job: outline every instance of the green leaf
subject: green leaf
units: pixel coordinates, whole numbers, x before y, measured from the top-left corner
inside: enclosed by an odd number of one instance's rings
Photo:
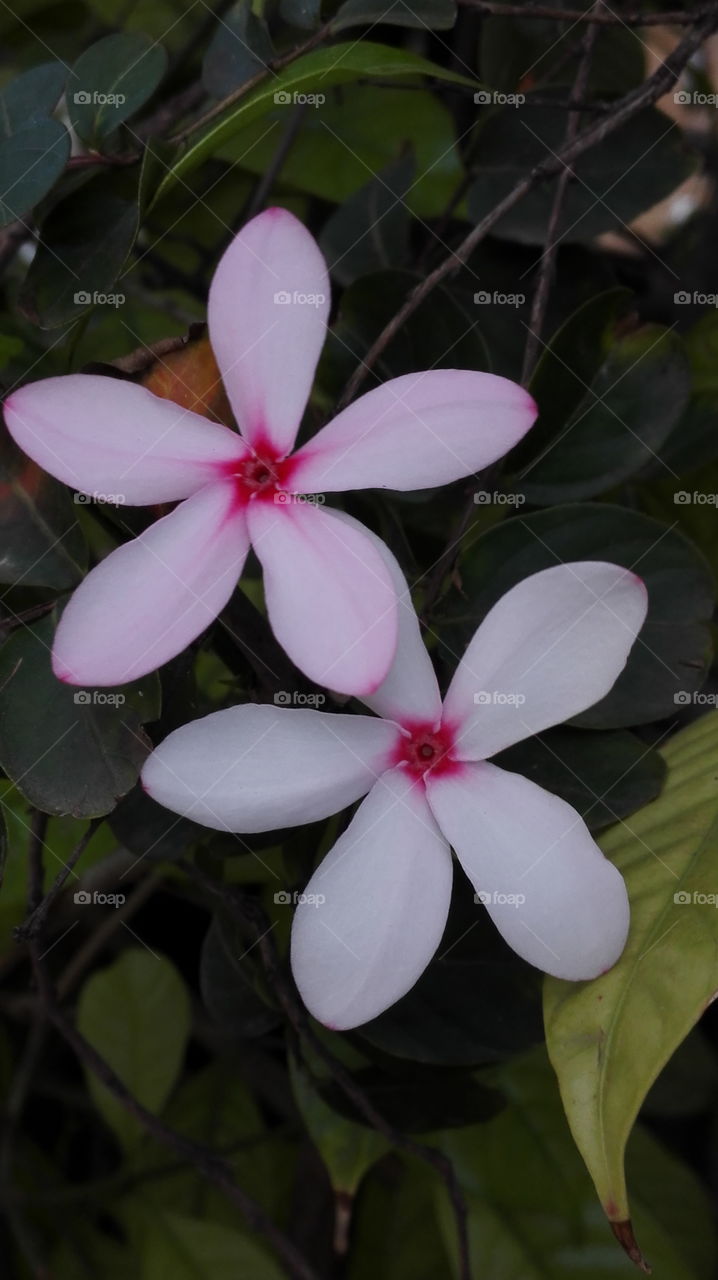
[[[570,984],[554,979],[546,980],[544,1009],[549,1053],[559,1081],[568,1119],[607,1216],[616,1223],[630,1218],[623,1159],[626,1143],[640,1107],[660,1071],[718,992],[718,875],[715,870],[718,847],[718,797],[715,784],[718,761],[718,713],[712,712],[671,739],[663,750],[668,772],[662,796],[631,818],[630,826],[616,825],[601,838],[600,846],[625,877],[631,903],[631,927],[627,946],[618,964],[594,982]]]
[[[362,41],[336,45],[309,53],[258,86],[206,127],[199,137],[191,139],[159,185],[154,199],[160,200],[200,164],[214,154],[242,128],[271,110],[277,102],[277,95],[288,95],[289,102],[295,93],[326,94],[327,88],[362,78],[384,78],[429,76],[453,83],[473,85],[473,81],[455,72],[448,71],[409,51]],[[286,99],[279,97],[280,104]]]
[[[659,111],[647,108],[572,163],[572,174],[556,236],[562,241],[584,241],[628,222],[668,195],[688,176],[693,166],[679,130]],[[536,105],[529,93],[523,106],[502,107],[491,114],[481,128],[476,147],[476,179],[469,192],[469,211],[473,221],[478,222],[536,166],[562,150],[566,127],[566,111],[555,105]],[[556,176],[539,184],[494,226],[492,234],[530,244],[544,244],[558,180]]]
[[[175,1280],[237,1280],[241,1277],[253,1280],[282,1280],[286,1273],[255,1243],[237,1231],[218,1224],[170,1212],[157,1213],[152,1223],[146,1229],[140,1269],[140,1280],[162,1280],[170,1275]]]
[[[66,69],[60,61],[54,61],[38,65],[6,84],[0,91],[0,137],[9,137],[31,120],[50,115],[56,107],[64,88]]]
[[[66,94],[69,115],[76,131],[88,143],[98,145],[143,106],[154,93],[166,71],[167,55],[162,46],[147,36],[136,33],[124,33],[106,36],[88,48],[77,60],[68,78]]]
[[[306,1128],[322,1159],[334,1191],[354,1196],[367,1170],[392,1148],[386,1139],[375,1131],[339,1114],[323,1100],[305,1067],[292,1058],[290,1062],[290,1071],[294,1097]]]
[[[20,297],[20,306],[25,315],[45,329],[61,327],[86,314],[96,305],[116,310],[125,303],[125,293],[113,287],[131,251],[139,226],[139,209],[136,174],[102,173],[55,205],[42,226],[42,238],[25,280]]]
[[[469,1234],[474,1274],[497,1280],[617,1280],[631,1276],[630,1265],[597,1213],[593,1188],[577,1154],[563,1116],[556,1083],[542,1050],[491,1072],[492,1080],[503,1089],[510,1105],[490,1123],[431,1137],[451,1158],[467,1200]],[[629,1156],[640,1183],[635,1223],[659,1277],[682,1280],[708,1280],[713,1273],[693,1270],[698,1254],[692,1234],[697,1230],[706,1236],[706,1257],[715,1260],[715,1231],[704,1190],[694,1175],[659,1146],[648,1134],[638,1133]],[[436,1186],[448,1249],[455,1255],[455,1226],[444,1187]]]
[[[548,509],[506,520],[477,539],[461,560],[461,592],[454,587],[446,598],[446,613],[437,628],[453,668],[488,610],[509,588],[534,573],[557,563],[591,559],[609,561],[635,571],[645,581],[649,596],[649,615],[629,657],[627,666],[606,698],[573,720],[579,726],[601,729],[635,725],[675,714],[677,692],[691,693],[701,687],[710,659],[709,622],[713,612],[714,584],[709,568],[699,551],[676,530],[639,513],[606,503],[588,503]]]
[[[200,985],[204,1003],[210,1016],[216,1023],[224,1041],[231,1043],[260,1036],[276,1025],[279,1020],[276,1011],[267,1005],[258,992],[254,969],[254,956],[249,954],[251,942],[236,936],[230,923],[215,916],[203,941],[200,963]]]
[[[332,34],[350,27],[360,25],[373,26],[383,24],[427,30],[449,30],[455,25],[457,13],[455,0],[416,0],[410,5],[407,0],[389,0],[388,5],[381,0],[344,0],[331,24]]]
[[[409,256],[409,231],[412,217],[404,199],[413,184],[416,167],[412,154],[407,152],[381,172],[333,212],[324,224],[319,241],[333,278],[343,285],[348,285],[361,276],[383,269],[402,267],[407,261]]]
[[[302,30],[313,30],[318,26],[321,16],[321,0],[280,0],[280,13],[283,20],[289,25]]]
[[[145,949],[133,948],[126,951],[109,967],[93,974],[84,985],[78,1002],[77,1025],[81,1033],[107,1061],[125,1085],[145,1108],[157,1115],[161,1112],[177,1080],[183,1061],[190,1030],[190,1004],[185,984],[170,961]],[[136,1146],[145,1130],[88,1069],[88,1086],[96,1106],[125,1149],[130,1150]]]
[[[51,118],[31,120],[0,141],[0,228],[28,214],[47,194],[61,175],[70,156],[70,136],[62,124]]]
[[[684,410],[690,393],[690,369],[682,341],[678,335],[657,325],[647,325],[614,343],[574,410],[549,441],[541,441],[541,451],[512,480],[530,503],[538,505],[593,497],[621,482],[658,457],[661,449]],[[539,405],[551,402],[551,390],[542,376],[530,387]],[[671,474],[664,465],[663,475]],[[550,361],[543,368],[550,371]]]
[[[85,543],[68,490],[42,470],[17,448],[4,425],[0,423],[0,480],[3,496],[0,518],[2,541],[0,552],[0,581],[20,585],[49,587],[59,591],[77,585],[81,579],[86,562]]]
[[[592,832],[602,828],[640,808],[659,794],[665,773],[662,757],[634,735],[625,731],[596,731],[559,727],[520,742],[497,755],[493,761],[499,766],[523,775],[563,799],[579,812]]]
[[[16,630],[0,649],[0,762],[6,774],[33,805],[50,814],[92,817],[106,814],[133,785],[152,744],[142,731],[141,723],[156,719],[159,712],[159,684],[156,674],[118,689],[84,690],[65,685],[54,676],[50,662],[50,652],[57,620],[55,612],[34,625]]]
[[[204,58],[202,69],[202,82],[207,92],[218,99],[229,95],[260,71],[265,69],[274,56],[271,40],[265,24],[252,12],[250,0],[237,0],[219,21]]]

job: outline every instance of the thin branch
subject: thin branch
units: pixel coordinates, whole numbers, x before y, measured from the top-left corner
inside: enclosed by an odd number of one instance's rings
[[[571,144],[556,155],[551,155],[534,167],[471,231],[452,254],[412,290],[404,304],[378,336],[364,359],[352,376],[337,406],[338,410],[352,400],[373,366],[410,317],[436,287],[463,266],[476,248],[500,219],[513,208],[539,183],[560,172],[592,147],[602,142],[640,111],[656,102],[675,82],[690,59],[704,41],[718,26],[718,5],[712,4],[710,14],[676,46],[656,71],[640,85],[618,100],[611,115],[591,124],[579,134]]]
[[[44,925],[48,914],[63,888],[65,883],[96,832],[103,822],[105,817],[99,817],[90,821],[86,830],[72,851],[63,867],[57,875],[53,884],[44,897],[36,901],[27,919],[13,931],[17,941],[26,941],[37,937]]]
[[[694,10],[679,10],[643,13],[637,9],[626,14],[564,9],[543,5],[504,3],[500,0],[457,0],[460,4],[476,12],[494,16],[514,16],[523,18],[587,24],[598,26],[628,26],[633,27],[691,25],[709,14],[713,10],[710,4],[700,5]]]
[[[559,228],[572,171],[567,165],[558,177],[546,232],[545,248],[541,258],[537,285],[534,294],[525,349],[521,381],[525,387],[528,383],[537,358],[545,314],[548,303],[559,243]],[[598,29],[597,25],[590,25],[585,30],[582,45],[582,51],[573,87],[569,99],[572,109],[568,117],[563,143],[564,149],[570,147],[579,132],[581,113],[578,107],[587,88]],[[595,0],[593,11],[599,12],[603,0]]]

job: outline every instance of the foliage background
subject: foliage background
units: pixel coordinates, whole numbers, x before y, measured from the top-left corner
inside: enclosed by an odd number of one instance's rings
[[[333,271],[332,328],[303,430],[307,435],[359,389],[410,370],[440,366],[495,370],[528,384],[540,407],[540,423],[525,443],[489,473],[428,494],[351,496],[346,506],[385,538],[405,567],[443,680],[486,611],[513,582],[563,559],[600,558],[634,567],[650,587],[650,619],[615,690],[579,719],[505,752],[504,762],[571,801],[627,877],[634,916],[628,950],[614,970],[593,984],[546,983],[506,948],[459,873],[443,947],[415,989],[384,1016],[348,1036],[324,1031],[305,1016],[286,965],[290,904],[348,817],[249,839],[209,833],[154,806],[135,785],[146,752],[172,728],[225,704],[313,692],[268,631],[255,564],[214,628],[160,672],[120,691],[125,702],[80,702],[51,676],[47,649],[63,603],[88,566],[159,513],[80,502],[0,437],[0,740],[3,884],[0,893],[0,1190],[3,1275],[69,1280],[320,1277],[432,1280],[442,1276],[606,1280],[632,1272],[605,1219],[637,1263],[643,1251],[665,1280],[708,1280],[718,1274],[715,1211],[718,1028],[710,1003],[718,988],[718,732],[712,654],[718,490],[715,3],[683,9],[444,0],[240,3],[18,0],[0,7],[0,377],[5,392],[28,380],[84,368],[143,381],[157,392],[227,420],[204,330],[206,290],[220,252],[243,221],[273,202],[291,208],[317,236]]]

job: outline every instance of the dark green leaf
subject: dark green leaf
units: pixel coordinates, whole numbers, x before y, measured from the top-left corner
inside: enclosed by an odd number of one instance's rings
[[[572,165],[572,175],[559,226],[553,237],[563,240],[585,240],[629,222],[673,191],[693,168],[680,131],[656,109],[642,111],[583,155]],[[556,105],[535,105],[529,93],[523,106],[500,107],[482,125],[476,148],[477,177],[468,195],[471,219],[478,222],[536,166],[560,152],[566,131],[566,112]],[[558,178],[552,177],[537,186],[495,225],[492,233],[526,243],[543,244],[546,236]]]
[[[291,26],[304,30],[313,30],[319,23],[321,16],[321,0],[280,0],[280,12],[282,19]]]
[[[0,509],[0,581],[27,586],[43,586],[60,590],[77,585],[81,578],[86,561],[85,541],[76,517],[77,511],[65,486],[59,484],[19,450],[2,423],[0,427],[0,483],[2,494]]]
[[[140,725],[158,717],[159,683],[154,675],[118,689],[80,690],[58,681],[50,668],[50,650],[57,619],[54,614],[15,632],[0,649],[0,764],[30,802],[48,814],[94,817],[109,812],[134,783],[151,746]]]
[[[372,26],[383,24],[427,30],[449,30],[455,25],[457,13],[455,0],[413,0],[410,5],[407,0],[388,0],[388,4],[380,0],[345,0],[338,10],[330,29],[335,33],[356,25]]]
[[[151,799],[138,784],[121,800],[111,815],[110,826],[119,841],[139,857],[146,857],[151,861],[163,861],[183,857],[191,845],[207,835],[206,829],[171,812]]]
[[[84,315],[95,305],[117,309],[124,304],[126,294],[114,286],[132,248],[138,230],[139,216],[136,177],[102,173],[55,205],[42,227],[42,240],[29,270],[21,293],[20,304],[25,314],[45,329],[63,326]]]
[[[358,191],[332,213],[324,226],[319,242],[333,277],[342,285],[349,285],[358,277],[383,269],[402,267],[408,259],[409,250],[408,238],[412,215],[404,199],[413,183],[416,167],[413,155],[407,152]]]
[[[274,55],[270,38],[265,23],[253,14],[250,0],[237,0],[219,21],[206,53],[202,68],[202,82],[208,93],[217,98],[222,98],[230,94],[260,71],[265,70]]]
[[[9,136],[0,140],[0,227],[22,218],[49,192],[62,173],[70,154],[70,137],[65,127],[53,118],[31,120]]]
[[[158,1280],[162,1277],[172,1276],[173,1280],[238,1280],[280,1280],[287,1275],[260,1246],[237,1230],[217,1223],[166,1211],[154,1214],[152,1223],[147,1225],[142,1252],[142,1276],[150,1280]]]
[[[54,61],[38,65],[11,81],[0,90],[0,137],[7,137],[39,117],[51,115],[63,92],[66,70],[61,62]]]
[[[161,45],[138,33],[123,33],[105,37],[94,44],[78,58],[68,78],[66,93],[69,116],[80,137],[92,144],[98,144],[140,109],[154,93],[166,70],[167,56]]]
[[[237,936],[230,925],[219,917],[215,917],[204,939],[200,964],[200,985],[205,1006],[226,1040],[235,1041],[260,1036],[277,1024],[278,1017],[275,1011],[267,1006],[258,993],[254,975],[254,957],[249,954],[250,942]]]
[[[710,660],[710,636],[708,625],[713,611],[714,583],[705,559],[679,532],[641,514],[615,505],[589,503],[548,509],[504,521],[479,538],[461,560],[461,591],[454,588],[447,599],[446,614],[438,629],[453,668],[486,612],[509,588],[531,574],[558,563],[592,559],[612,562],[633,570],[645,581],[649,596],[649,615],[630,655],[627,666],[607,697],[575,719],[577,725],[599,729],[624,727],[673,715],[678,691],[690,693],[701,687]]]

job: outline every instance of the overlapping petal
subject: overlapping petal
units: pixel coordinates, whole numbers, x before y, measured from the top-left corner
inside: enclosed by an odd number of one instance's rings
[[[579,980],[593,978],[614,964],[624,948],[629,924],[629,905],[624,881],[615,867],[602,854],[579,815],[567,803],[523,777],[483,762],[465,764],[459,773],[427,776],[427,797],[434,816],[504,938],[515,951],[533,965],[560,978]]]
[[[59,678],[72,684],[95,686],[121,684],[152,671],[180,652],[212,622],[234,591],[248,551],[248,538],[244,514],[238,506],[232,481],[218,481],[193,495],[136,539],[117,548],[89,574],[71,598],[61,618],[53,649],[53,669]]]
[[[588,561],[557,565],[526,578],[506,593],[491,609],[479,627],[457,669],[445,700],[444,719],[457,727],[460,756],[465,759],[485,759],[512,744],[577,715],[606,696],[623,669],[647,611],[647,594],[643,582],[627,569],[608,563]]]
[[[268,443],[281,455],[291,450],[311,388],[315,369],[324,340],[330,301],[330,288],[325,262],[313,237],[294,216],[282,208],[271,208],[248,223],[232,241],[218,265],[211,285],[208,304],[208,321],[211,344],[241,432],[256,448]]]
[[[386,565],[361,526],[313,504],[278,504],[258,500],[249,504],[247,515],[252,545],[262,565],[267,610],[274,633],[297,666],[316,682],[348,694],[363,696],[375,690],[386,675],[395,651],[397,636],[397,607],[395,591]]]
[[[80,492],[114,497],[132,506],[177,500],[189,496],[217,476],[220,466],[247,457],[248,448],[236,433],[154,394],[138,384],[101,375],[71,374],[31,383],[12,393],[5,401],[4,414],[9,431],[20,448],[48,472]]]
[[[220,711],[181,727],[169,735],[147,760],[142,773],[143,786],[154,799],[175,812],[215,829],[250,833],[315,821],[342,809],[364,795],[387,768],[398,738],[397,727],[371,717],[324,713],[313,710],[249,704]]]
[[[343,835],[312,876],[294,917],[291,950],[292,969],[302,998],[312,1015],[333,1028],[347,1029],[369,1021],[404,995],[415,983],[436,951],[444,930],[450,901],[452,874],[450,850],[430,813],[421,785],[413,785],[402,769],[385,774],[374,786]]]
[[[383,487],[402,491],[439,486],[479,471],[506,453],[521,439],[537,417],[535,401],[518,385],[497,375],[463,370],[432,370],[400,376],[374,389],[350,405],[296,453],[290,483],[296,492],[352,490],[369,487]]]

